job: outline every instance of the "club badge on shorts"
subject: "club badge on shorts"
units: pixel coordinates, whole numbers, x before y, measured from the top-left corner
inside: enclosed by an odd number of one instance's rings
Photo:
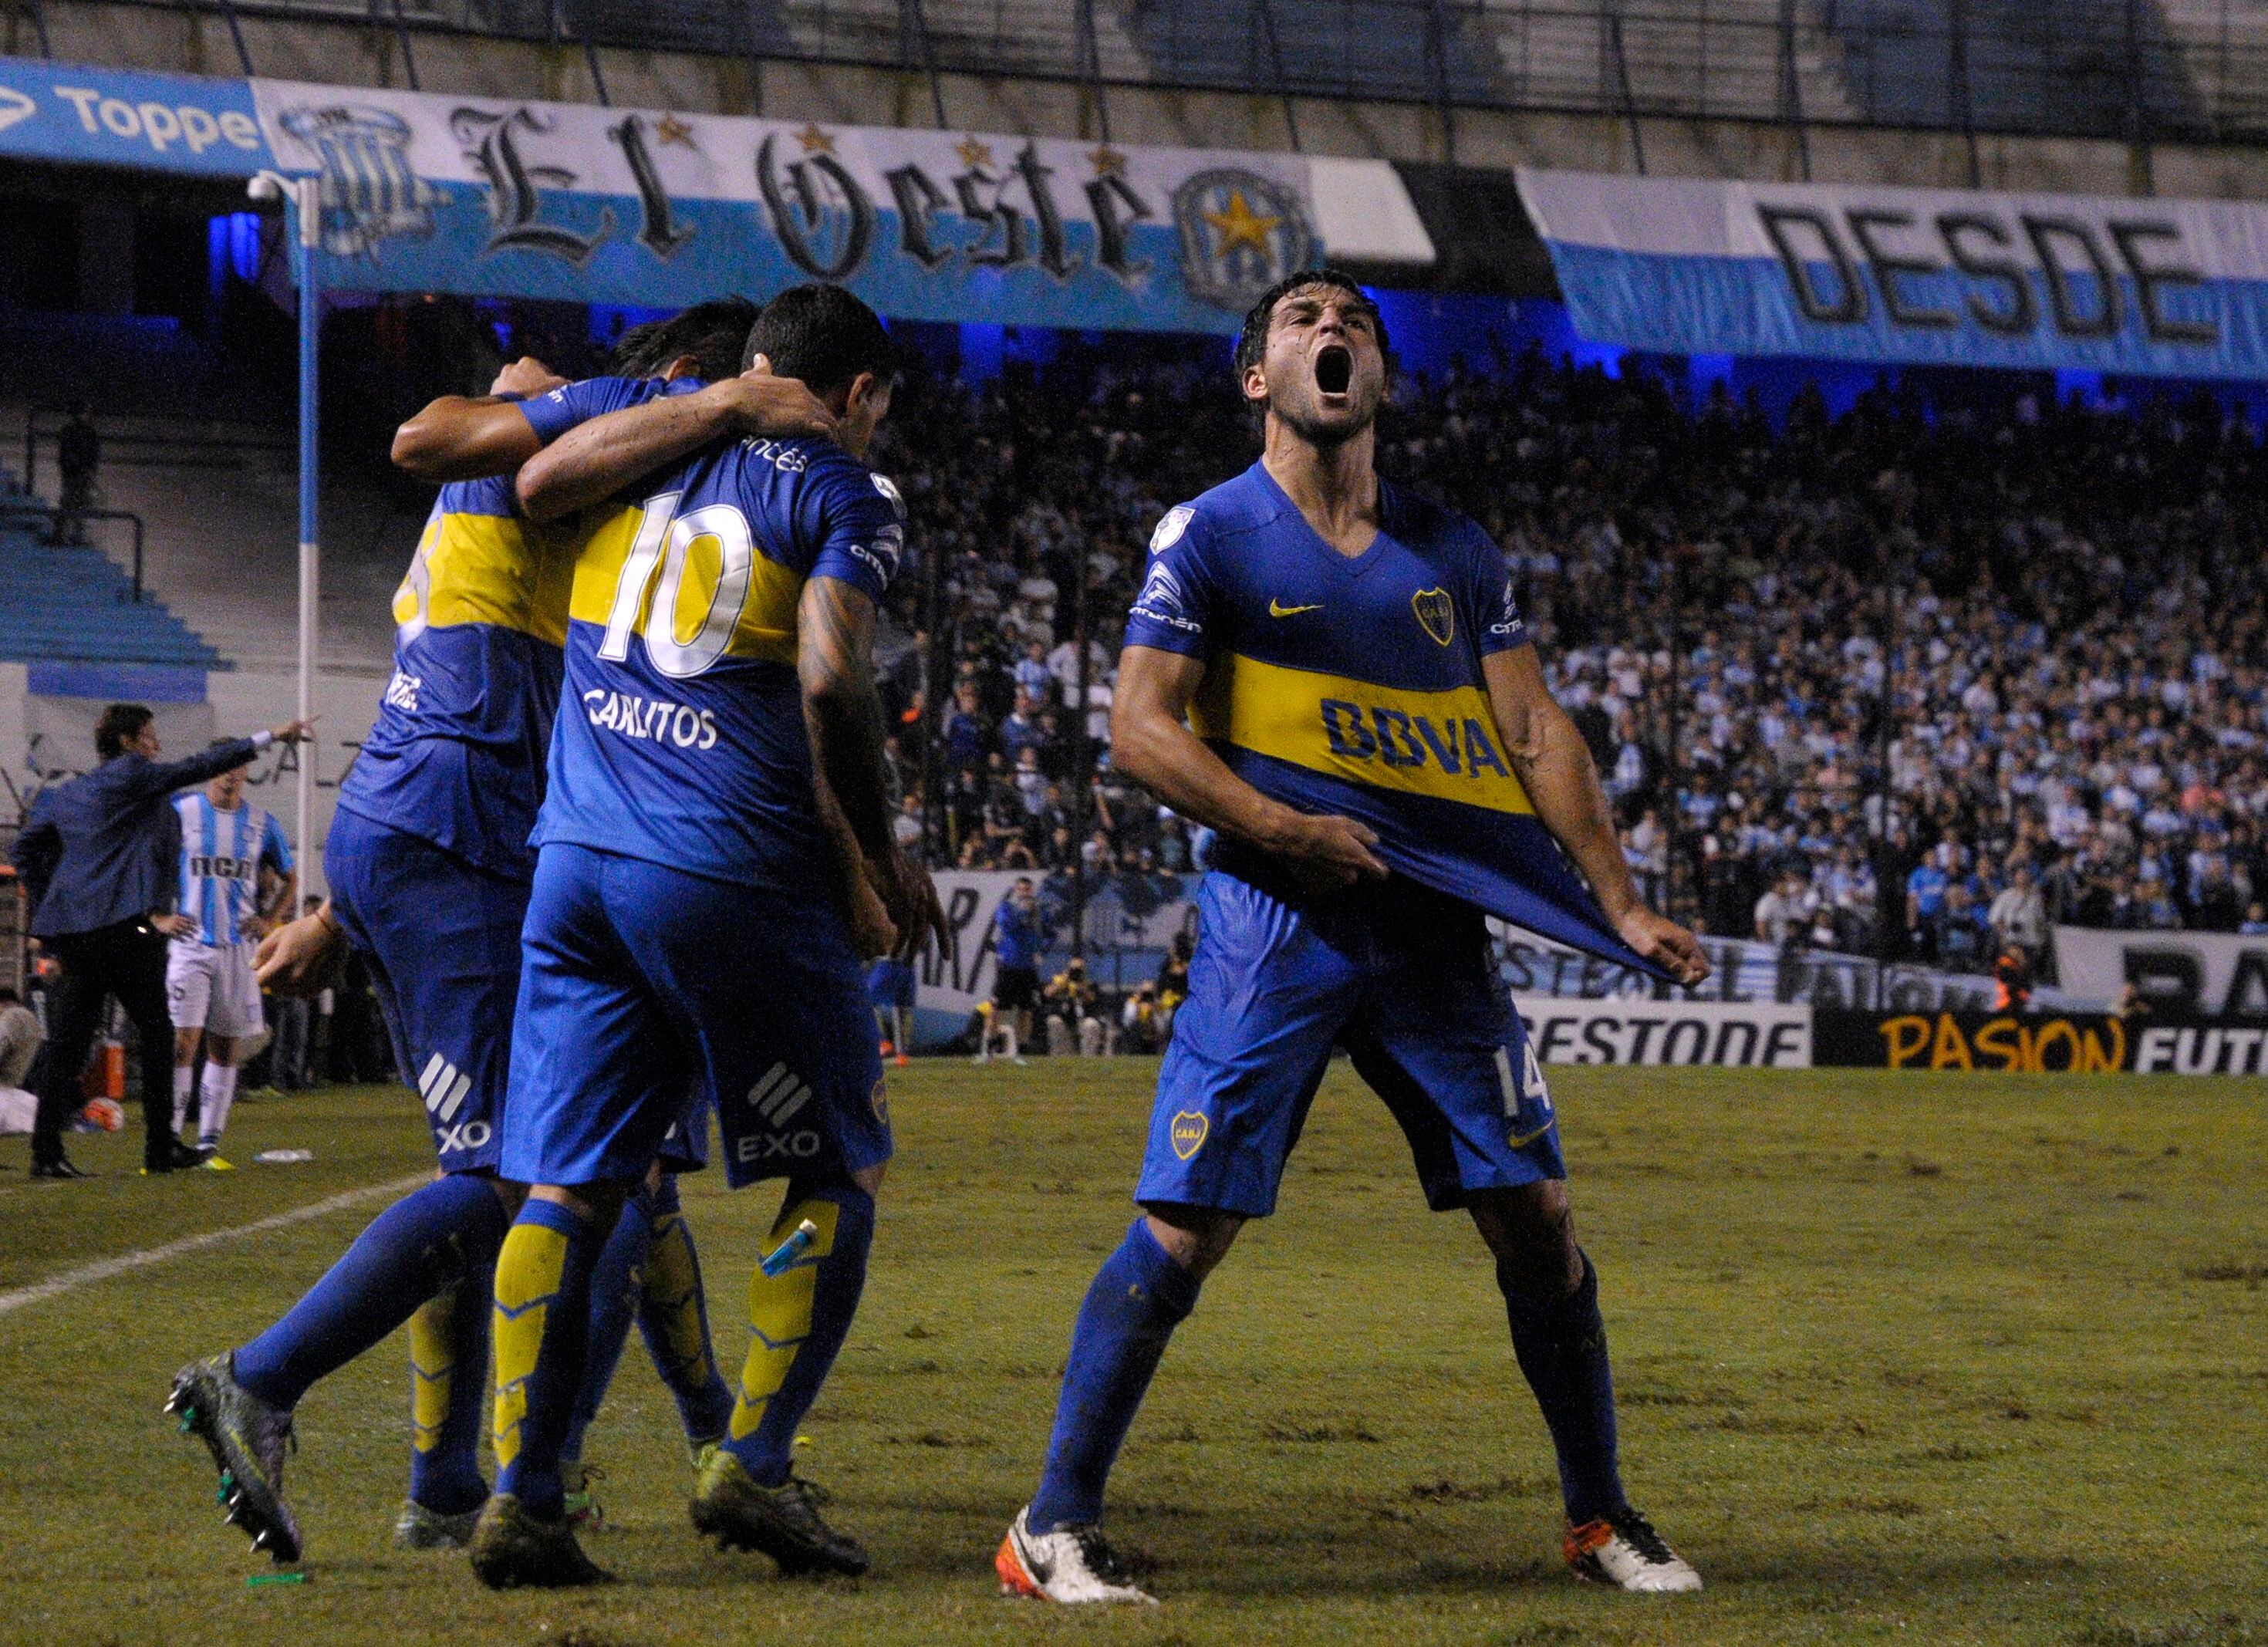
[[[1177,1158],[1184,1161],[1190,1159],[1203,1146],[1209,1132],[1209,1120],[1204,1114],[1182,1110],[1174,1114],[1170,1124],[1169,1135],[1171,1144]]]

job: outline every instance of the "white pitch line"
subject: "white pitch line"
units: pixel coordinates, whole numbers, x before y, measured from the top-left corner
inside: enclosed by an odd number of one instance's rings
[[[89,1263],[60,1273],[33,1285],[0,1294],[0,1316],[76,1290],[83,1286],[173,1259],[177,1256],[317,1218],[379,1197],[397,1197],[431,1180],[431,1173],[424,1173],[344,1192],[319,1202],[268,1217],[245,1225],[186,1237],[159,1246]]]

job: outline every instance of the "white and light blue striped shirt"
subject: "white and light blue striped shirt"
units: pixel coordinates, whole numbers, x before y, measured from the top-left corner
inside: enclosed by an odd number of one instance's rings
[[[194,791],[179,796],[174,804],[180,820],[182,847],[180,872],[180,911],[197,921],[196,930],[187,937],[208,945],[232,945],[243,939],[242,923],[259,911],[259,871],[263,862],[280,874],[288,873],[294,864],[283,827],[273,815],[246,802],[231,812],[220,812],[203,791]]]

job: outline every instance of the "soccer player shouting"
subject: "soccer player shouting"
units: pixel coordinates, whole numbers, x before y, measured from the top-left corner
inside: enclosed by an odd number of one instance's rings
[[[1042,1480],[995,1557],[1005,1592],[1064,1602],[1145,1601],[1099,1531],[1107,1476],[1168,1340],[1247,1218],[1266,1216],[1334,1045],[1343,1046],[1406,1133],[1429,1206],[1467,1209],[1494,1259],[1517,1355],[1556,1444],[1567,1518],[1565,1555],[1578,1575],[1638,1591],[1694,1590],[1701,1581],[1625,1499],[1616,1468],[1614,1402],[1595,1272],[1573,1236],[1554,1112],[1531,1046],[1489,958],[1482,912],[1693,984],[1708,970],[1693,936],[1638,902],[1594,768],[1575,729],[1549,695],[1497,548],[1474,523],[1379,480],[1373,424],[1387,381],[1386,339],[1378,310],[1348,276],[1314,269],[1279,283],[1248,313],[1234,358],[1244,395],[1263,419],[1263,457],[1243,474],[1164,516],[1130,618],[1112,720],[1114,761],[1171,808],[1221,837],[1199,897],[1199,941],[1160,1077],[1137,1199],[1145,1210],[1097,1276],[1079,1313]],[[1563,846],[1590,883],[1587,891],[1557,856]]]

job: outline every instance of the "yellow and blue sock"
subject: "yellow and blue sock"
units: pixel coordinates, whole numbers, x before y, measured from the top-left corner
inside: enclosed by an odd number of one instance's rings
[[[475,1174],[453,1174],[424,1185],[386,1210],[365,1229],[329,1271],[279,1321],[233,1354],[233,1374],[243,1386],[272,1407],[293,1408],[311,1385],[381,1342],[424,1303],[445,1287],[485,1270],[504,1239],[507,1218],[490,1182]]]
[[[767,1276],[760,1265],[750,1280],[751,1342],[725,1444],[759,1485],[777,1486],[790,1474],[793,1438],[843,1345],[863,1290],[874,1224],[873,1198],[849,1181],[837,1180],[807,1186],[793,1181],[764,1249],[772,1252],[807,1218],[818,1230],[811,1246],[778,1276]]]
[[[651,1241],[644,1268],[644,1286],[637,1311],[637,1323],[657,1371],[674,1399],[686,1435],[696,1448],[726,1436],[735,1403],[733,1394],[718,1369],[705,1305],[705,1290],[693,1232],[681,1211],[675,1177],[666,1174],[660,1186],[645,1197],[652,1216]]]
[[[1195,1308],[1202,1283],[1171,1258],[1148,1230],[1146,1218],[1137,1217],[1121,1246],[1105,1261],[1086,1295],[1075,1327],[1042,1480],[1029,1506],[1027,1525],[1035,1533],[1099,1522],[1107,1479],[1174,1327]]]
[[[588,1342],[592,1278],[602,1241],[591,1220],[554,1202],[530,1197],[513,1223],[496,1261],[493,1326],[495,1374],[492,1441],[499,1466],[497,1493],[515,1495],[526,1509],[540,1518],[556,1518],[563,1512],[564,1489],[560,1472],[563,1447],[581,1386]]]
[[[598,1257],[591,1284],[591,1311],[584,1378],[562,1452],[564,1460],[578,1461],[582,1458],[584,1434],[600,1409],[617,1369],[644,1288],[643,1269],[651,1239],[651,1221],[643,1190],[625,1202],[613,1232]]]
[[[1618,1473],[1616,1425],[1613,1384],[1594,1268],[1585,1254],[1583,1280],[1575,1291],[1560,1299],[1541,1300],[1518,1291],[1504,1265],[1498,1265],[1498,1285],[1505,1298],[1517,1361],[1532,1388],[1553,1439],[1568,1519],[1579,1526],[1623,1509],[1626,1503]]]
[[[453,1515],[478,1508],[487,1496],[487,1484],[479,1469],[478,1448],[485,1412],[486,1377],[494,1267],[489,1266],[434,1296],[412,1314],[409,1325],[412,1379],[413,1444],[409,1497],[437,1514]]]

